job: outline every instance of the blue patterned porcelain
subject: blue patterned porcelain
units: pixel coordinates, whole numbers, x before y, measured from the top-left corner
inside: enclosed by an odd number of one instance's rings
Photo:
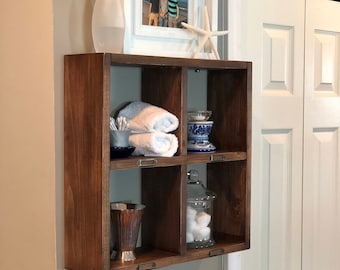
[[[188,146],[187,148],[188,152],[212,152],[216,150],[216,148],[213,144],[209,142],[209,135],[212,129],[213,123],[213,121],[189,121],[188,124]]]

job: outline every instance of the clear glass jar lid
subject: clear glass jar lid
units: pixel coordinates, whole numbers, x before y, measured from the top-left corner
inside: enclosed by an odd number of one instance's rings
[[[207,201],[212,200],[216,197],[215,193],[211,191],[206,189],[204,185],[199,181],[198,172],[199,171],[194,170],[190,170],[187,175],[188,175],[187,198],[188,201]]]

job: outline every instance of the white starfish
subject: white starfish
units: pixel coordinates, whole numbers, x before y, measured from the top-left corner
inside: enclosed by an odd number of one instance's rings
[[[182,21],[182,26],[197,33],[202,36],[203,36],[199,44],[194,52],[192,58],[196,58],[198,54],[205,44],[208,41],[210,45],[216,58],[216,59],[220,59],[220,57],[218,52],[211,38],[213,36],[220,36],[225,35],[230,31],[212,31],[211,32],[209,19],[207,6],[205,6],[204,9],[204,29],[199,28],[188,24],[183,22]]]

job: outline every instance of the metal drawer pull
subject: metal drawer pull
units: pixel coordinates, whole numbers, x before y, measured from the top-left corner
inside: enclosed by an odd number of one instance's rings
[[[137,166],[142,168],[145,167],[152,167],[157,165],[157,159],[141,159],[137,161]]]
[[[210,157],[210,161],[215,162],[220,162],[225,160],[225,156],[222,154],[217,154],[215,155],[211,155]]]
[[[142,263],[138,265],[138,270],[147,270],[156,268],[156,263],[154,262],[150,262],[146,263]]]
[[[225,254],[224,253],[224,249],[222,248],[218,249],[212,250],[209,252],[209,257],[217,256]]]

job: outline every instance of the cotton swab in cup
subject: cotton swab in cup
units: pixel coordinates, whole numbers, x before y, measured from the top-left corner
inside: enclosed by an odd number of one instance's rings
[[[126,130],[128,125],[126,118],[122,116],[121,116],[119,117],[118,117],[116,121],[117,123],[118,130]]]
[[[115,121],[113,117],[110,117],[110,129],[113,130],[118,130],[116,126]]]

